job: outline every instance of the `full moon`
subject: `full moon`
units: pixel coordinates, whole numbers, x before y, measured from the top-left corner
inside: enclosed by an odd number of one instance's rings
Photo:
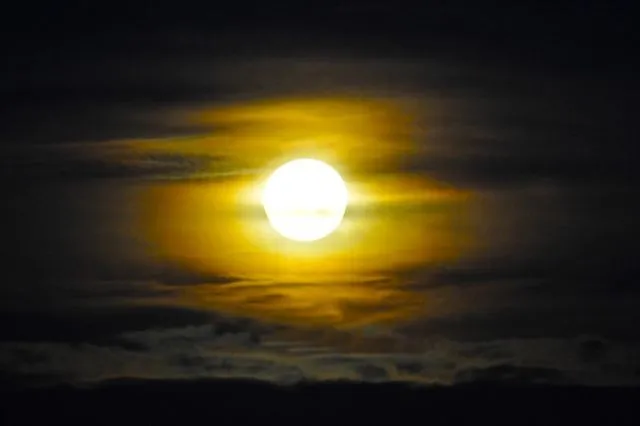
[[[335,231],[341,223],[348,203],[348,192],[344,181],[338,172],[329,165],[321,161],[313,159],[296,159],[281,166],[272,173],[267,181],[262,194],[262,203],[271,226],[280,234],[289,239],[297,241],[315,241],[323,238]]]

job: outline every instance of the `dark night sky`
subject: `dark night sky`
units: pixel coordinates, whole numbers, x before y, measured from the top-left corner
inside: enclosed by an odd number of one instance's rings
[[[637,385],[640,380],[640,290],[637,284],[638,213],[637,124],[639,87],[635,20],[630,1],[496,2],[489,6],[469,1],[383,2],[262,3],[237,1],[232,4],[80,2],[42,6],[24,2],[2,15],[4,65],[0,71],[0,166],[4,219],[0,224],[0,256],[5,274],[0,283],[0,372],[23,383],[98,382],[108,379],[251,378],[279,383],[344,379],[369,382],[403,381],[446,384],[515,378],[524,382]],[[343,232],[308,251],[264,235],[260,208],[229,203],[231,195],[255,181],[282,156],[315,153],[341,165],[345,179],[370,197],[350,208]]]

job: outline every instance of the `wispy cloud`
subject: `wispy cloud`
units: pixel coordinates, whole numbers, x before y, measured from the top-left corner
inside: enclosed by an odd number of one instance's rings
[[[231,172],[225,159],[219,156],[199,154],[178,154],[171,152],[163,152],[160,143],[155,152],[129,153],[116,156],[110,155],[108,146],[90,153],[83,149],[78,151],[65,147],[35,148],[4,157],[1,173],[7,178],[18,179],[42,180],[47,182],[56,181],[106,179],[152,180],[217,179],[229,176]]]

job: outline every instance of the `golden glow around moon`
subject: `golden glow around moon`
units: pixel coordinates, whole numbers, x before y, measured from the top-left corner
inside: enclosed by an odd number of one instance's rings
[[[348,192],[345,184],[339,173],[329,165],[321,161],[313,159],[298,159],[289,162],[278,168],[267,180],[262,196],[262,203],[271,226],[280,234],[289,239],[297,241],[314,241],[324,238],[338,228],[343,218],[348,202]]]

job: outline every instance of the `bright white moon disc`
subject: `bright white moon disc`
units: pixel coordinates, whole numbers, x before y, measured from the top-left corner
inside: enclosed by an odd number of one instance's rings
[[[298,159],[289,162],[278,168],[267,180],[262,196],[262,201],[266,214],[271,225],[276,231],[286,238],[297,241],[314,241],[325,237],[334,231],[340,224],[345,213],[348,201],[348,192],[345,184],[339,173],[329,165],[321,161],[313,159]]]

